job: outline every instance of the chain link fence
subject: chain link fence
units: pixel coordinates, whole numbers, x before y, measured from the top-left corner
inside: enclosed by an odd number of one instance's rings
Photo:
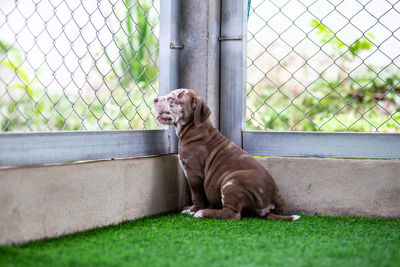
[[[252,0],[248,18],[247,101],[247,115],[246,122],[248,130],[271,130],[381,132],[400,132],[400,1],[360,0],[350,1],[320,0],[302,1],[298,0],[278,1]]]
[[[156,129],[157,123],[151,109],[153,98],[158,94],[158,67],[159,1],[145,0],[117,0],[99,1],[33,0],[23,1],[5,0],[0,6],[0,131],[105,130],[128,129]]]

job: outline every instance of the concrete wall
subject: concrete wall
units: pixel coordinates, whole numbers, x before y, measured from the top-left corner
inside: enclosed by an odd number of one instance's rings
[[[286,202],[287,211],[292,213],[301,212],[308,214],[314,214],[336,216],[346,216],[350,215],[395,218],[400,218],[400,160],[367,160],[345,159],[332,159],[267,157],[258,159],[260,163],[271,173],[279,187]]]
[[[124,221],[154,214],[175,211],[188,204],[187,182],[179,168],[176,155],[158,157],[121,160],[104,161],[46,167],[37,167],[0,170],[0,244],[19,243],[46,237],[51,237]]]
[[[43,167],[0,169],[0,244],[19,243],[46,237],[51,237],[124,221],[159,213],[177,211],[189,203],[189,193],[186,180],[181,172],[176,154],[159,157],[105,161]],[[307,214],[332,215],[349,215],[400,218],[400,160],[363,160],[266,157],[257,159],[266,167],[275,179],[286,201],[287,211],[291,213],[303,212]]]

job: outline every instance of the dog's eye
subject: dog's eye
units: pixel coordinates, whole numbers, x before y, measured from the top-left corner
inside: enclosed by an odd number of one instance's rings
[[[174,99],[175,98],[169,97],[168,96],[167,101],[172,102]]]

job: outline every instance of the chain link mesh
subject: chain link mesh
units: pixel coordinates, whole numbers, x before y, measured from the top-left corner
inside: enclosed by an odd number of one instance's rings
[[[158,94],[158,65],[159,1],[145,0],[72,1],[60,0],[36,0],[20,1],[8,0],[1,3],[0,10],[0,131],[43,131],[68,130],[156,129],[157,123],[151,109],[153,98]]]
[[[343,1],[325,0],[307,0],[272,1],[252,0],[248,19],[247,100],[247,129],[256,130],[291,130],[314,131],[400,132],[400,1],[388,1],[372,0],[368,1],[350,0]]]

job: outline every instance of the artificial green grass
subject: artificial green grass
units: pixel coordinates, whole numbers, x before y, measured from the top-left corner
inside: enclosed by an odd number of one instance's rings
[[[111,226],[57,238],[43,240],[20,246],[0,246],[0,266],[102,266],[106,265],[115,266],[364,266],[399,266],[400,258],[400,220],[348,217],[321,217],[303,216],[300,220],[292,222],[282,221],[270,221],[258,218],[244,218],[240,221],[226,221],[210,219],[196,219],[188,215],[173,214],[140,219]]]

